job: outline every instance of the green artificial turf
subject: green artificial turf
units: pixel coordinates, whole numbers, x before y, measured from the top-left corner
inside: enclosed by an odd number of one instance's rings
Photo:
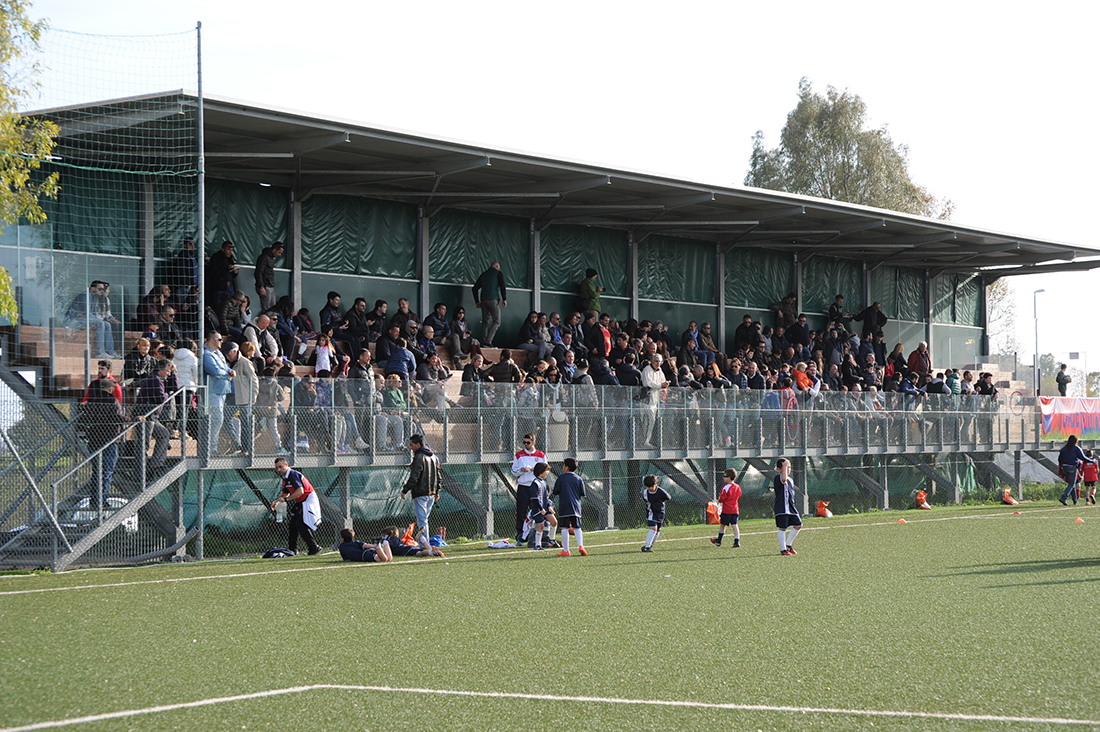
[[[587,533],[590,557],[559,558],[551,551],[488,550],[480,543],[453,549],[446,560],[400,559],[389,565],[340,563],[337,555],[0,578],[0,593],[32,589],[98,587],[26,594],[0,594],[0,674],[6,689],[0,727],[315,684],[340,684],[624,699],[1100,720],[1100,642],[1093,626],[1098,604],[1100,510],[1043,503],[1010,508],[958,508],[807,519],[796,557],[781,557],[771,521],[745,522],[741,549],[711,546],[712,527],[667,528],[652,555],[639,552],[644,531]],[[625,705],[602,702],[442,696],[390,691],[316,689],[311,691],[79,725],[76,729],[412,729],[701,729],[718,725],[749,729],[1034,729],[1034,723],[874,717],[842,714]]]

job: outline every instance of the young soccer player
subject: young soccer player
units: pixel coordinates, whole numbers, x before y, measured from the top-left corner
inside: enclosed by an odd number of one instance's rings
[[[355,539],[354,530],[346,528],[340,530],[341,543],[339,549],[343,561],[364,562],[387,562],[392,561],[392,555],[388,543],[384,541],[375,546]]]
[[[581,500],[585,495],[585,488],[583,480],[575,474],[578,467],[577,459],[569,457],[563,461],[563,471],[556,481],[552,494],[559,497],[558,521],[562,531],[562,540],[563,550],[557,555],[567,557],[571,556],[569,548],[569,530],[572,528],[577,542],[579,553],[584,556],[588,554],[583,544],[583,536],[581,526]]]
[[[734,535],[734,548],[740,547],[739,536],[739,500],[742,494],[741,488],[735,481],[737,473],[732,469],[726,469],[724,473],[725,483],[719,494],[718,501],[721,505],[720,528],[716,538],[710,538],[711,542],[720,547],[727,527],[732,524]]]
[[[1085,491],[1086,506],[1089,504],[1096,505],[1096,490],[1100,468],[1096,463],[1085,463],[1083,467],[1083,480]],[[1093,451],[1090,449],[1085,451],[1085,455],[1090,458],[1094,457]]]
[[[386,543],[393,557],[402,556],[409,556],[420,557],[433,556],[446,557],[439,548],[431,546],[423,548],[418,544],[409,545],[402,541],[398,528],[393,526],[383,528],[383,537],[377,542],[379,547]]]
[[[647,507],[647,525],[649,529],[645,544],[642,548],[641,552],[653,552],[652,546],[658,537],[665,517],[665,503],[672,498],[666,489],[659,487],[657,475],[647,475],[643,480],[644,489],[642,495]]]
[[[802,523],[795,504],[796,498],[794,484],[790,477],[791,464],[786,458],[780,458],[776,463],[777,474],[774,480],[775,501],[774,510],[781,556],[789,556],[797,554],[793,547],[793,543],[801,528]]]
[[[554,514],[545,480],[550,471],[549,465],[543,462],[539,462],[533,468],[534,479],[529,487],[530,495],[529,508],[527,518],[530,523],[536,527],[533,550],[543,550],[543,535],[548,528],[549,541],[553,542],[558,522]]]

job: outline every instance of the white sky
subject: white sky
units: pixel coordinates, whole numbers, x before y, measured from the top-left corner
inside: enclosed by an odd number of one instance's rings
[[[754,131],[761,129],[774,147],[787,114],[796,104],[799,78],[807,75],[817,89],[848,88],[866,101],[874,125],[888,124],[894,140],[909,145],[912,178],[935,194],[955,199],[957,223],[1100,249],[1093,227],[1100,153],[1096,136],[1086,132],[1097,116],[1095,40],[1100,4],[1009,5],[990,2],[861,3],[853,2],[523,2],[310,2],[215,0],[38,0],[31,12],[60,29],[98,34],[139,35],[186,31],[202,20],[204,89],[207,93],[479,144],[722,185],[743,183]],[[1100,367],[1100,333],[1090,295],[1100,292],[1099,272],[1013,278],[1021,354],[1033,353],[1032,291],[1039,288],[1040,351],[1092,353],[1093,369]]]

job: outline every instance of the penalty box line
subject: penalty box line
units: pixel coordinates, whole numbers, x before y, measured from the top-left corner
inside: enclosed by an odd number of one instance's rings
[[[131,717],[315,691],[336,690],[496,699],[515,699],[538,701],[681,708],[830,715],[975,721],[1009,724],[1013,723],[1084,726],[1100,726],[1100,720],[1093,720],[1052,717],[1047,718],[1020,716],[839,708],[823,707],[721,703],[675,700],[654,700],[588,696],[572,696],[502,692],[492,692],[362,685],[316,684],[223,697],[218,697],[182,703],[119,711],[0,729],[0,732],[29,732]]]
[[[195,581],[239,578],[292,573],[373,568],[404,566],[421,566],[439,561],[438,557],[424,561],[407,561],[383,563],[343,563],[330,565],[288,568],[184,577],[177,577],[152,580],[140,580],[97,584],[75,585],[59,587],[0,591],[0,597],[7,596],[162,584],[171,584]],[[1014,516],[1006,512],[996,514],[938,517],[914,517],[907,523],[914,524],[966,520],[986,520],[999,519]],[[869,528],[894,525],[894,521],[853,524],[813,525],[804,527],[802,531],[815,531]],[[447,561],[453,561],[518,555],[503,549],[449,557]],[[613,542],[590,545],[594,547],[616,547],[636,545],[643,540]],[[698,536],[661,539],[662,543],[698,541],[707,537]],[[742,531],[742,536],[773,535],[775,530]],[[1065,512],[1064,508],[1028,510],[1028,514],[1055,512]],[[585,533],[600,534],[605,532],[593,531]]]

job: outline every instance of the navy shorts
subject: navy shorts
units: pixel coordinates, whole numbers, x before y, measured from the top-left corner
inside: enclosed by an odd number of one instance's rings
[[[549,511],[545,515],[529,510],[527,518],[534,527],[540,524],[549,524]]]
[[[739,520],[739,514],[735,513],[722,513],[720,517],[720,523],[724,526],[734,525],[738,524]]]
[[[377,554],[375,550],[371,549],[363,550],[362,558],[362,562],[377,562]]]
[[[648,519],[647,522],[647,527],[658,530],[658,531],[662,528],[663,524],[663,520]]]
[[[793,527],[802,527],[802,522],[799,516],[794,514],[780,514],[775,517],[776,525],[778,529],[783,530]]]
[[[559,516],[559,528],[564,529],[572,528],[581,529],[581,518],[578,516]]]

